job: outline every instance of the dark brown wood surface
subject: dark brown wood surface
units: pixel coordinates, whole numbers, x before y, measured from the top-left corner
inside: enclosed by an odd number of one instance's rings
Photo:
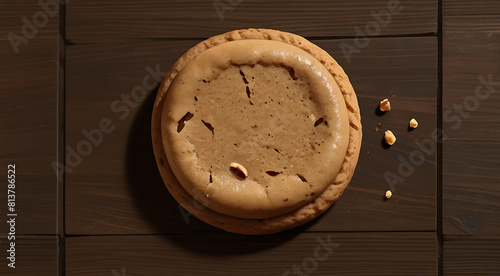
[[[57,180],[56,174],[51,166],[53,161],[57,161],[57,125],[58,53],[59,38],[58,31],[58,17],[51,18],[44,27],[40,27],[34,37],[17,46],[17,54],[7,36],[10,31],[22,36],[23,22],[20,17],[29,17],[38,11],[36,2],[23,1],[3,2],[0,11],[0,73],[1,100],[0,105],[0,143],[1,147],[0,162],[0,176],[2,180],[7,180],[7,164],[15,164],[16,194],[17,232],[19,234],[56,234]],[[2,181],[0,188],[1,199],[0,214],[5,215],[7,211],[7,181]],[[2,227],[0,233],[4,233],[6,228]]]
[[[384,35],[435,34],[437,30],[437,0],[407,1],[366,0],[348,1],[332,1],[326,0],[304,1],[299,0],[287,1],[248,0],[220,1],[181,0],[173,1],[149,0],[145,1],[122,0],[110,1],[88,0],[70,1],[67,6],[67,38],[73,43],[99,43],[126,39],[173,38],[205,38],[234,29],[249,28],[269,28],[292,32],[309,37],[344,36],[354,36],[359,35],[354,27],[358,26],[362,32],[370,21],[377,22],[372,13],[377,14],[381,10],[387,10],[391,7],[399,11],[392,14],[385,27],[372,31]]]
[[[59,36],[59,16],[57,12],[59,9],[58,5],[46,4],[53,1],[42,1],[42,7],[37,1],[27,0],[18,0],[14,1],[2,0],[0,2],[1,9],[0,10],[0,41],[9,41],[9,34],[14,34],[19,36],[23,36],[23,30],[30,38],[32,34],[35,39],[55,38]],[[20,46],[20,49],[25,48],[29,48],[29,42]],[[45,11],[43,7],[47,8],[50,14],[45,13],[45,16],[41,13]],[[2,51],[2,54],[7,54],[7,51]],[[58,3],[58,1],[53,2]]]
[[[443,250],[443,275],[499,275],[500,268],[500,189],[500,113],[498,108],[500,104],[500,30],[500,1],[443,1],[443,129],[448,137],[443,144],[442,163],[443,178],[442,189],[442,228],[444,233]],[[462,108],[463,113],[459,113],[458,108]]]
[[[79,142],[87,138],[81,133],[83,129],[90,130],[99,127],[99,121],[103,118],[109,118],[115,127],[114,131],[104,136],[101,144],[94,148],[91,155],[84,158],[81,164],[66,174],[66,232],[70,234],[122,234],[184,232],[199,229],[196,225],[200,225],[202,229],[212,229],[200,223],[190,226],[186,225],[176,203],[164,186],[156,166],[151,144],[150,129],[151,112],[157,86],[149,91],[149,95],[135,106],[129,108],[130,114],[121,121],[122,112],[116,113],[111,109],[111,103],[125,95],[130,95],[133,88],[142,85],[143,77],[150,74],[144,69],[148,66],[156,69],[157,65],[164,74],[183,52],[193,46],[196,41],[167,42],[151,42],[144,42],[121,44],[78,45],[67,47],[67,88],[66,144],[75,148]],[[122,103],[119,107],[128,106]]]
[[[124,270],[127,275],[299,275],[292,271],[295,266],[304,275],[385,275],[437,275],[437,258],[436,237],[434,233],[321,233],[286,233],[264,236],[244,236],[226,233],[217,233],[190,235],[136,235],[71,237],[66,240],[66,276],[93,275],[110,275],[110,271],[118,271],[121,276]],[[331,252],[327,252],[321,244],[327,245]]]
[[[444,19],[450,15],[459,16],[468,15],[466,16],[489,15],[499,15],[500,11],[498,8],[498,1],[492,0],[466,1],[468,0],[442,0],[443,11],[443,15]]]
[[[11,261],[6,260],[9,253],[5,250],[10,250],[10,243],[13,242],[4,237],[0,237],[0,247],[2,248],[0,256],[0,275],[5,276],[31,275],[44,276],[55,276],[60,275],[58,260],[59,260],[58,237],[54,235],[37,236],[31,235],[18,235],[15,240],[16,250],[15,268],[12,268],[6,265]]]
[[[44,1],[0,1],[0,141],[1,179],[7,179],[7,164],[16,163],[17,267],[14,271],[6,266],[8,224],[0,228],[0,275],[296,275],[300,272],[311,275],[500,275],[500,95],[500,13],[500,2],[457,0],[295,1],[236,0],[194,1],[72,0],[58,12],[44,18]],[[158,84],[167,70],[184,52],[205,38],[230,30],[249,27],[274,28],[305,36],[330,53],[346,71],[357,93],[362,115],[363,141],[356,173],[344,194],[327,212],[311,223],[283,233],[257,237],[225,233],[181,212],[178,205],[165,188],[157,171],[151,147],[150,116]],[[318,267],[307,271],[302,264],[313,266],[318,239],[331,241],[334,251],[323,261],[316,261]],[[392,4],[402,7],[402,12],[392,14],[388,24],[379,29],[369,29],[377,20],[374,16]],[[129,96],[142,85],[146,75],[151,75],[154,82],[143,99],[133,100]],[[393,130],[398,139],[394,146],[386,149],[381,142],[385,129]],[[478,98],[475,88],[491,76],[493,83],[486,98]],[[376,112],[377,103],[385,97],[390,99],[393,109],[384,115]],[[442,125],[446,138],[440,148],[431,140],[433,131]],[[53,161],[66,161],[65,178],[58,178],[52,167]],[[109,133],[89,137],[85,132],[95,133],[103,120],[111,123]],[[432,149],[421,163],[417,158],[423,141]],[[414,117],[421,123],[416,130],[408,131],[407,122]],[[6,196],[0,196],[0,216],[7,213]],[[348,44],[357,46],[357,50],[348,57],[342,50]],[[381,198],[387,189],[393,189],[394,196],[386,202]],[[22,40],[15,51],[10,39],[19,34]],[[6,180],[0,184],[0,195],[6,195]],[[466,104],[470,109],[459,113],[456,106]],[[367,29],[377,34],[362,35]]]
[[[391,231],[436,230],[436,156],[433,152],[423,160],[419,166],[415,166],[413,173],[404,174],[401,178],[398,169],[401,163],[408,162],[413,151],[418,150],[415,140],[430,140],[436,123],[437,73],[437,40],[433,36],[423,38],[386,38],[372,39],[370,44],[357,55],[353,55],[350,63],[346,60],[339,47],[343,42],[352,43],[353,40],[313,41],[326,50],[340,63],[348,75],[357,95],[361,111],[363,130],[363,140],[360,156],[354,177],[339,201],[316,223],[312,225],[311,230],[330,231]],[[398,140],[390,149],[382,145],[383,134],[388,129],[394,132]],[[392,111],[381,115],[376,110],[378,103],[384,98],[390,98]],[[417,118],[420,123],[419,128],[413,131],[408,131],[408,123],[411,118]],[[390,189],[394,192],[394,197],[388,201],[383,200],[384,192]],[[388,181],[385,176],[389,174],[400,176],[399,181]]]
[[[443,145],[443,232],[448,235],[498,235],[500,231],[500,76],[500,2],[486,4],[485,0],[477,7],[479,15],[473,14],[470,10],[476,10],[476,5],[472,3],[459,5],[460,9],[446,0],[443,12],[444,18],[443,31],[443,128],[449,138]],[[488,88],[481,83],[481,78],[494,80]],[[487,15],[485,5],[490,8],[491,13]],[[462,106],[463,114],[455,111]],[[481,90],[476,91],[478,85]]]
[[[175,233],[189,231],[206,231],[209,227],[198,227],[199,223],[186,225],[176,202],[169,196],[157,171],[150,144],[149,123],[155,89],[149,92],[149,96],[131,109],[131,114],[121,119],[122,112],[114,113],[109,105],[116,99],[121,99],[121,94],[129,95],[134,87],[142,84],[143,77],[148,74],[144,68],[148,66],[166,71],[180,55],[197,41],[176,42],[143,42],[115,44],[75,45],[67,48],[67,110],[66,117],[67,145],[74,147],[86,138],[81,131],[96,128],[102,118],[109,118],[115,125],[115,131],[105,135],[101,144],[72,171],[66,175],[66,230],[68,234],[140,234]],[[397,174],[398,156],[408,159],[408,154],[417,148],[414,139],[429,139],[436,124],[437,71],[437,42],[435,38],[383,38],[374,40],[358,55],[353,55],[351,63],[346,62],[339,47],[343,43],[352,43],[352,40],[331,40],[313,41],[336,57],[349,75],[357,93],[362,112],[364,135],[361,156],[355,177],[342,197],[326,214],[307,227],[312,231],[370,231],[435,230],[435,211],[436,169],[435,154],[431,155],[411,176],[394,186],[395,198],[386,202],[382,198],[386,190],[391,188],[384,177],[385,170]],[[381,146],[384,129],[392,129],[398,137],[398,143],[388,150]],[[389,97],[393,103],[393,110],[388,114],[381,116],[375,114],[376,106],[382,97]],[[407,123],[413,116],[419,119],[421,125],[419,129],[411,132],[407,131]],[[379,163],[379,157],[386,161]]]
[[[500,271],[500,238],[497,234],[496,236],[471,236],[467,237],[461,236],[449,236],[445,237],[443,250],[444,260],[444,275],[498,275]]]

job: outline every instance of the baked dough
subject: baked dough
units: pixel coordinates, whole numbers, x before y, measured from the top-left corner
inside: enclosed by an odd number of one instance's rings
[[[361,140],[361,123],[356,97],[346,75],[334,59],[317,46],[297,35],[266,29],[234,31],[213,37],[193,47],[175,63],[164,79],[157,95],[152,118],[152,138],[157,163],[166,186],[174,197],[184,208],[203,221],[227,231],[245,234],[265,234],[277,232],[306,223],[325,211],[341,194],[351,179],[357,162]],[[229,165],[235,161],[248,170],[248,177],[241,179],[231,172]]]

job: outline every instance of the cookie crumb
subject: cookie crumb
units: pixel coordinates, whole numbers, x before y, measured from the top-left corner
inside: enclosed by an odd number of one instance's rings
[[[385,198],[388,199],[392,197],[392,193],[391,190],[387,190],[385,194]]]
[[[380,110],[386,112],[386,111],[390,111],[391,109],[390,103],[388,99],[387,98],[383,100],[382,100],[379,105]]]
[[[416,128],[418,127],[418,123],[416,119],[412,118],[409,123],[409,126],[412,128]]]
[[[386,131],[385,132],[384,138],[386,142],[388,145],[392,145],[396,142],[396,138],[394,134],[393,135],[392,131],[388,130]]]
[[[393,143],[396,143],[396,136],[393,135],[395,134],[391,132],[393,131],[387,130],[386,129],[384,136],[385,141],[387,144],[391,146],[395,144]]]

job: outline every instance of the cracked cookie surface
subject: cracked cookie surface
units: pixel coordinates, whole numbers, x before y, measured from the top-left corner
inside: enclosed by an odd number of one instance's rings
[[[272,30],[260,30],[251,29],[234,31],[208,39],[189,50],[171,69],[160,87],[153,113],[152,124],[153,145],[158,165],[166,186],[174,197],[183,207],[202,220],[227,231],[248,234],[263,234],[276,232],[297,226],[311,220],[323,212],[339,197],[351,178],[357,161],[361,139],[361,125],[356,97],[344,72],[328,54],[310,42],[296,35]],[[303,64],[312,63],[307,66],[274,57],[261,58],[249,55],[238,55],[232,59],[225,60],[218,55],[209,55],[212,50],[223,49],[226,56],[230,56],[230,48],[261,47],[262,52],[273,52],[278,42],[282,49],[291,49],[283,52],[299,53]],[[238,180],[230,170],[230,162],[242,164],[248,171],[248,178]],[[185,177],[178,167],[196,163],[199,168]],[[195,137],[188,139],[178,139],[179,145],[175,147],[169,135]],[[173,165],[167,155],[184,157]],[[196,59],[202,60],[205,52],[208,62],[196,65]],[[198,69],[183,71],[194,63]],[[248,184],[245,191],[241,184],[246,181],[255,185]],[[322,91],[329,83],[331,87],[327,92]],[[328,160],[326,166],[317,160]],[[199,201],[207,207],[200,209]],[[209,145],[218,145],[214,151]],[[197,149],[206,150],[200,155]],[[326,95],[337,97],[334,101]],[[191,72],[183,77],[183,72]],[[177,131],[182,123],[182,131]],[[176,90],[182,93],[169,93]],[[168,131],[162,131],[168,125]]]

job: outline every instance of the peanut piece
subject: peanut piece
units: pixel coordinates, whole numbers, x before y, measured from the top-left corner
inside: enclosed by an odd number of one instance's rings
[[[246,169],[240,164],[236,163],[231,163],[230,166],[230,171],[235,175],[240,178],[245,179],[248,177],[248,173]]]
[[[412,128],[417,128],[418,126],[418,121],[417,123],[416,119],[412,118],[409,123],[409,126]]]
[[[385,198],[387,199],[391,198],[392,194],[393,193],[389,190],[387,190],[385,194]]]
[[[385,112],[391,110],[391,108],[389,100],[387,98],[383,100],[382,100],[379,105],[380,110]]]
[[[389,130],[385,131],[385,133],[384,138],[387,143],[387,144],[392,145],[396,142],[396,138],[394,134]]]

